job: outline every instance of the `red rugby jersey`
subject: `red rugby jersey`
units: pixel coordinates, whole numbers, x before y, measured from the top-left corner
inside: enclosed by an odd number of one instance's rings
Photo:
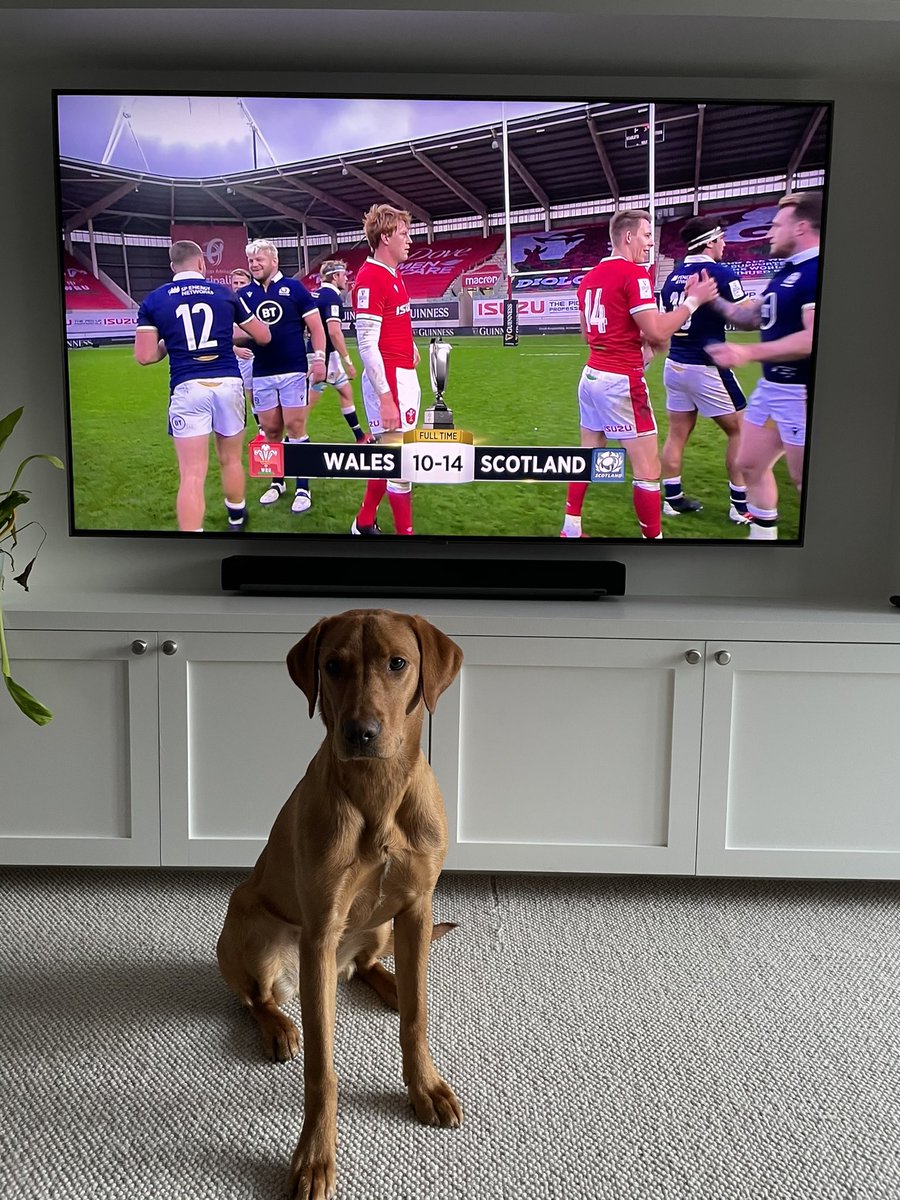
[[[353,289],[354,306],[357,317],[370,317],[378,319],[381,325],[378,345],[385,365],[410,369],[414,368],[414,345],[409,296],[400,273],[370,257],[357,273]]]
[[[618,256],[613,256],[602,260],[584,276],[578,290],[578,302],[585,324],[589,349],[588,365],[599,370],[616,372],[642,370],[641,332],[632,315],[636,311],[657,309],[647,267]]]

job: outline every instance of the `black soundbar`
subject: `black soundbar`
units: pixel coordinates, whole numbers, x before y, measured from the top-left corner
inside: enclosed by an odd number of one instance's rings
[[[625,595],[625,565],[615,561],[551,561],[504,559],[482,560],[451,560],[438,558],[390,559],[235,555],[222,559],[221,588],[227,592],[308,596],[334,596],[420,598],[588,599]]]

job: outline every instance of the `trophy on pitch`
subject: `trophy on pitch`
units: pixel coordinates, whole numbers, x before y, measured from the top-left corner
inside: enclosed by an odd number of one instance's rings
[[[447,382],[449,370],[449,355],[453,347],[447,343],[432,337],[429,348],[429,369],[431,386],[435,397],[435,404],[425,411],[423,424],[427,428],[441,428],[450,429],[454,427],[453,414],[444,401],[443,397]]]

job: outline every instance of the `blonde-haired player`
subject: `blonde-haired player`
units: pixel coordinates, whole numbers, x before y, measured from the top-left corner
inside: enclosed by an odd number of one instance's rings
[[[301,443],[309,440],[306,430],[309,400],[308,383],[321,381],[325,376],[324,329],[313,297],[299,280],[285,277],[279,269],[278,249],[270,240],[256,239],[247,244],[246,251],[252,282],[237,294],[248,315],[256,315],[271,331],[271,343],[256,350],[253,371],[253,408],[267,439]],[[293,513],[300,514],[308,510],[312,503],[308,479],[297,478],[291,509]],[[274,478],[259,500],[262,505],[276,503],[286,489],[284,478]],[[309,332],[312,349],[308,359],[304,331]]]
[[[409,296],[398,268],[409,256],[411,214],[387,204],[375,204],[364,216],[364,232],[372,253],[357,274],[354,286],[357,338],[364,369],[362,392],[370,430],[377,440],[415,427],[419,417],[421,393],[416,370],[420,357],[413,336]],[[397,535],[413,534],[411,485],[409,481],[376,479],[368,481],[363,502],[350,530],[353,534],[379,534],[376,517],[379,504],[387,491]]]

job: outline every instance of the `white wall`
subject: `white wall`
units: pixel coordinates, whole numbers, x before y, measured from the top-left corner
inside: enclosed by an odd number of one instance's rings
[[[679,46],[673,44],[670,57],[658,50],[658,74],[653,78],[496,76],[352,76],[354,87],[456,94],[505,89],[511,94],[718,96],[723,98],[834,99],[835,111],[816,406],[813,420],[806,546],[759,552],[740,546],[684,548],[666,544],[615,549],[628,566],[630,594],[880,599],[900,589],[900,524],[895,493],[900,309],[896,281],[900,276],[900,225],[895,214],[900,188],[900,161],[892,133],[900,117],[900,87],[871,81],[864,71],[850,77],[821,71],[817,79],[759,79],[749,65],[746,78],[684,79],[667,74],[683,63]],[[13,444],[19,455],[43,449],[65,456],[65,432],[50,103],[51,88],[262,90],[347,89],[348,77],[264,72],[266,54],[255,37],[245,71],[126,70],[128,59],[98,50],[80,67],[61,50],[30,45],[18,67],[15,48],[6,43],[8,66],[0,75],[4,133],[0,146],[0,228],[3,232],[6,315],[2,412],[24,401],[27,411]],[[65,481],[36,463],[28,479],[38,495],[30,507],[49,533],[32,583],[35,604],[42,589],[181,591],[217,591],[219,564],[224,554],[250,550],[232,542],[178,544],[164,539],[69,538],[67,528]],[[129,437],[126,413],[119,427],[107,430],[111,458]],[[396,38],[396,56],[405,66],[422,64],[405,59],[402,31]],[[160,24],[158,59],[165,61],[165,39],[172,26]],[[284,544],[253,544],[253,552],[284,552]],[[147,63],[147,46],[135,44],[136,62]],[[244,12],[244,19],[257,25],[262,13]],[[4,452],[3,477],[13,454]],[[178,22],[171,9],[165,22]]]

